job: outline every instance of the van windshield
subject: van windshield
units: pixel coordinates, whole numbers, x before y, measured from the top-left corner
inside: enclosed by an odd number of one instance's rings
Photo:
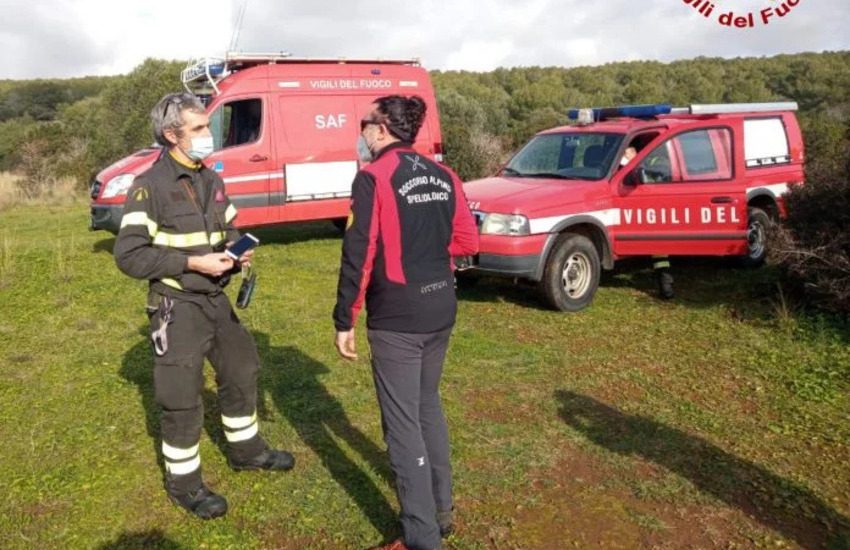
[[[542,134],[534,137],[515,155],[502,171],[502,175],[516,177],[529,177],[588,180],[597,180],[606,176],[624,137],[622,134],[598,133],[575,133]]]

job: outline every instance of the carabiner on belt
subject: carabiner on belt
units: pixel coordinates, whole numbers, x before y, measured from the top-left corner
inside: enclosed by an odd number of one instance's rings
[[[150,335],[153,342],[154,350],[157,356],[164,356],[167,352],[168,348],[167,331],[167,327],[172,321],[173,300],[167,296],[163,296],[159,304],[158,308],[159,328]]]

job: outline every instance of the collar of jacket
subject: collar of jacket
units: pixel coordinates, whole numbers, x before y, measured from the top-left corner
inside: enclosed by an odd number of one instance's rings
[[[168,151],[168,158],[171,160],[178,178],[183,175],[189,176],[190,178],[195,174],[199,173],[204,167],[200,161],[193,164],[186,163],[178,159],[174,154],[172,149]]]
[[[374,157],[373,162],[379,159],[387,153],[392,150],[401,149],[411,149],[413,144],[406,142],[400,141],[396,141],[386,146],[379,151]]]

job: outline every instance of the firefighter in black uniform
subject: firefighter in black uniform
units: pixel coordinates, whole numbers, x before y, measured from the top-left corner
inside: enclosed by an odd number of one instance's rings
[[[478,253],[478,232],[458,177],[449,169],[417,153],[412,146],[424,118],[426,105],[420,97],[387,96],[377,99],[371,112],[361,122],[361,136],[358,145],[363,160],[372,162],[360,170],[353,181],[351,215],[344,238],[337,301],[333,316],[335,325],[337,350],[344,358],[355,359],[354,324],[365,299],[368,312],[367,333],[371,351],[373,376],[380,405],[383,429],[400,504],[404,540],[392,543],[385,549],[436,549],[452,528],[452,487],[448,431],[439,393],[439,380],[457,309],[451,257]]]
[[[258,433],[256,406],[259,359],[252,336],[240,323],[223,291],[233,273],[249,262],[251,254],[246,254],[236,263],[223,253],[226,244],[240,237],[232,224],[237,212],[225,194],[223,180],[200,162],[213,150],[208,117],[201,102],[192,93],[166,95],[151,111],[155,137],[165,150],[151,168],[137,178],[128,193],[114,254],[119,269],[131,277],[150,280],[147,302],[154,352],[154,389],[157,402],[162,406],[161,424],[162,446],[165,468],[165,489],[172,500],[198,517],[207,519],[225,515],[228,502],[202,483],[199,443],[203,420],[202,394],[204,357],[209,359],[215,370],[223,425],[228,445],[228,462],[235,470],[291,470],[295,460],[289,452],[270,449]]]

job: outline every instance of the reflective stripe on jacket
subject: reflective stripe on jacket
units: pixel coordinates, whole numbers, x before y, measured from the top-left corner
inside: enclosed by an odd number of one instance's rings
[[[153,289],[169,294],[179,290],[187,293],[210,294],[219,293],[229,280],[229,274],[221,277],[213,277],[186,270],[188,256],[222,251],[226,242],[238,240],[239,233],[232,225],[237,212],[225,193],[224,184],[218,174],[201,165],[196,169],[185,166],[166,153],[147,171],[136,178],[127,195],[121,226],[113,251],[116,263],[121,271],[132,277],[149,280]]]

